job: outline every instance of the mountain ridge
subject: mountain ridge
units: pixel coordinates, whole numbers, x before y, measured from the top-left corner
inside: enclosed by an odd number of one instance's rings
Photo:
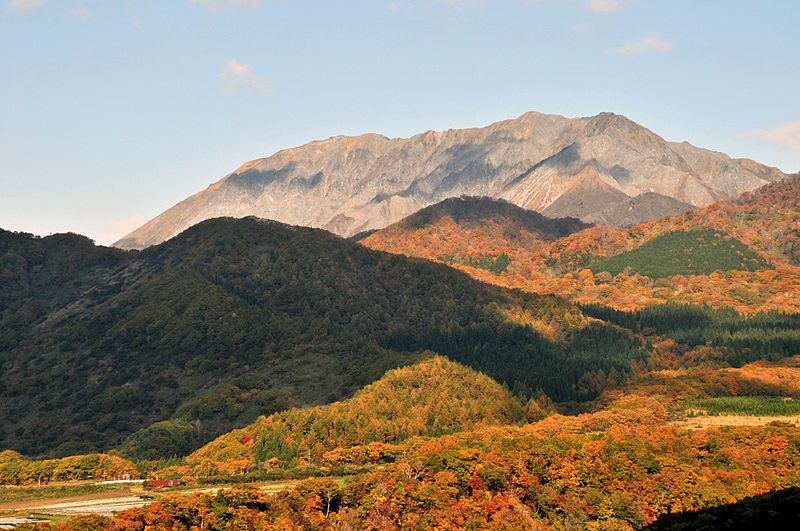
[[[204,219],[224,216],[239,217],[254,215],[291,224],[323,228],[347,237],[367,230],[382,228],[420,209],[448,198],[462,195],[499,197],[529,210],[544,211],[571,187],[575,178],[588,168],[595,168],[609,186],[630,199],[651,191],[690,205],[704,206],[722,198],[729,198],[787,176],[782,171],[744,159],[732,159],[721,153],[668,141],[623,116],[610,113],[578,118],[529,112],[514,119],[499,121],[484,127],[423,132],[408,138],[390,138],[373,132],[357,136],[337,136],[278,151],[273,156],[247,161],[219,181],[183,200],[114,244],[122,248],[142,248],[165,240]],[[625,219],[650,220],[663,212],[648,213],[647,206],[631,205],[639,210]],[[623,224],[611,211],[603,219],[604,223]],[[562,215],[577,214],[566,210]]]
[[[427,349],[481,371],[518,391],[542,389],[561,401],[577,396],[576,385],[586,371],[622,369],[645,352],[626,336],[591,324],[576,307],[555,297],[525,294],[484,284],[441,264],[373,251],[323,230],[251,218],[206,220],[165,243],[139,252],[97,247],[84,237],[71,235],[42,238],[0,230],[0,419],[0,445],[32,455],[59,455],[118,447],[122,442],[131,455],[153,457],[184,454],[217,435],[272,411],[342,399],[394,367],[412,362]],[[540,332],[555,322],[565,337]]]

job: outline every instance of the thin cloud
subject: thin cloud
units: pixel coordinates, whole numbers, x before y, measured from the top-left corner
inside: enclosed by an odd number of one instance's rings
[[[454,10],[458,10],[468,8],[482,8],[486,6],[487,0],[438,0],[438,3],[448,9]]]
[[[566,5],[572,5],[581,4],[588,10],[595,13],[602,13],[606,14],[620,11],[636,2],[636,0],[522,0],[522,6],[529,6],[539,5],[547,3]]]
[[[42,6],[48,1],[46,0],[9,0],[9,8],[13,11],[21,12],[25,12]]]
[[[211,12],[215,12],[244,7],[249,8],[257,8],[262,4],[262,0],[188,0],[190,4],[202,7]]]
[[[395,0],[387,3],[385,8],[391,13],[401,13],[410,10],[410,3],[406,0]]]
[[[81,20],[89,20],[92,16],[92,12],[84,5],[79,6],[74,12],[75,17]]]
[[[589,10],[595,12],[607,13],[619,11],[622,7],[621,1],[617,0],[588,0],[588,6]]]
[[[785,124],[773,130],[759,129],[753,131],[748,134],[749,137],[755,137],[762,138],[772,143],[788,146],[794,150],[800,151],[800,121],[796,121]]]
[[[653,52],[664,53],[671,51],[673,48],[673,43],[663,39],[657,35],[650,35],[639,41],[630,41],[615,50],[615,53],[623,55],[640,55]]]
[[[238,92],[252,92],[265,94],[269,92],[269,85],[257,76],[249,64],[244,64],[235,59],[231,59],[222,70],[219,75],[219,80],[222,88],[225,93],[232,94]]]

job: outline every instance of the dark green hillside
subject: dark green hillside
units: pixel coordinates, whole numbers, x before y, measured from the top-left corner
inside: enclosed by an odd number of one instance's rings
[[[115,249],[95,246],[89,238],[74,234],[59,234],[37,239],[29,234],[8,232],[0,229],[0,352],[4,352],[15,345],[20,335],[34,323],[79,297],[83,293],[89,293],[90,300],[96,296],[92,292],[98,278],[110,275],[114,270],[127,262],[128,253]]]
[[[670,338],[689,347],[709,344],[719,348],[727,363],[737,366],[758,360],[776,360],[800,354],[800,314],[786,314],[778,312],[759,313],[747,317],[730,308],[714,309],[702,306],[675,304],[654,305],[634,312],[621,311],[599,305],[586,305],[581,308],[586,314],[632,330],[658,334]]]
[[[768,267],[764,259],[752,251],[743,243],[720,232],[709,230],[673,231],[650,240],[634,250],[595,262],[589,267],[595,273],[606,272],[616,275],[626,270],[653,278],[659,278],[677,275],[694,275],[709,274],[715,271],[741,270],[752,271]]]
[[[428,348],[467,364],[518,390],[541,388],[558,401],[576,397],[575,384],[586,371],[621,369],[644,355],[640,346],[623,334],[610,334],[603,327],[582,329],[560,346],[542,338],[532,328],[508,322],[499,310],[519,308],[554,319],[571,310],[556,298],[535,296],[484,285],[445,265],[372,251],[323,231],[254,219],[221,219],[205,221],[166,243],[138,253],[97,248],[79,237],[36,238],[3,232],[2,262],[3,296],[0,314],[12,325],[0,329],[0,448],[12,448],[31,455],[71,453],[113,448],[135,433],[125,446],[130,456],[152,456],[186,452],[230,429],[253,421],[257,416],[290,407],[331,402],[346,397],[392,368],[412,362]],[[65,243],[73,238],[76,249]]]
[[[800,400],[786,397],[756,396],[724,396],[722,397],[702,398],[682,401],[677,405],[682,409],[709,415],[743,415],[766,416],[789,416],[800,415]]]

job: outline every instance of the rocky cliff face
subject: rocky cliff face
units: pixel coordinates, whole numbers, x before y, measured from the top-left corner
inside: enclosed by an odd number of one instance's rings
[[[166,240],[202,220],[222,216],[258,216],[292,224],[321,227],[344,236],[386,226],[443,199],[465,195],[501,198],[528,209],[616,225],[642,221],[734,196],[786,176],[779,170],[681,143],[671,143],[623,116],[608,113],[586,118],[568,118],[531,112],[514,119],[479,128],[422,133],[407,139],[391,139],[373,133],[349,138],[342,136],[314,142],[246,163],[210,187],[180,202],[115,244],[123,248],[141,248]]]

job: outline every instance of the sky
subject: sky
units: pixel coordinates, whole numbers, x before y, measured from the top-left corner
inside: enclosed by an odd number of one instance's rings
[[[568,116],[590,116],[605,111],[623,114],[669,140],[681,141],[776,166],[787,172],[800,171],[800,2],[793,0],[307,0],[0,0],[0,228],[43,234],[74,231],[108,245],[177,202],[215,182],[247,160],[268,156],[280,149],[339,134],[381,133],[391,137],[406,137],[422,131],[481,126],[531,110]]]

